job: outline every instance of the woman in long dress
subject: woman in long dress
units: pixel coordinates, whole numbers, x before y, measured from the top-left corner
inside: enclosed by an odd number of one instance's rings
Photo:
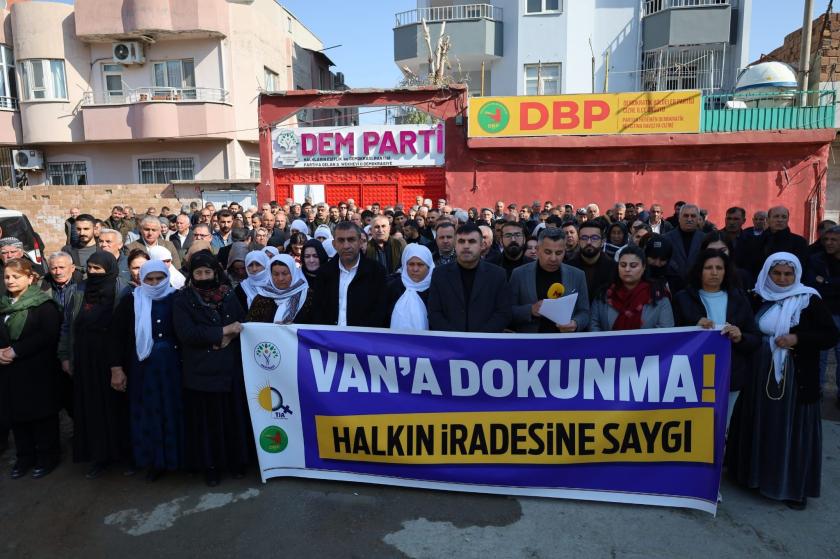
[[[218,486],[222,472],[227,471],[237,478],[243,476],[251,455],[250,449],[253,443],[244,387],[239,339],[245,312],[230,287],[224,283],[224,273],[216,258],[207,249],[194,254],[189,263],[189,285],[175,295],[173,315],[176,334],[181,343],[183,364],[184,441],[184,461],[187,469],[203,471],[207,486]]]
[[[86,478],[97,479],[112,462],[123,460],[130,456],[130,432],[128,424],[128,402],[125,394],[111,387],[110,356],[103,342],[109,339],[113,315],[121,294],[127,293],[127,285],[118,275],[118,265],[114,256],[104,251],[96,251],[87,261],[87,280],[80,285],[65,308],[58,353],[62,363],[62,369],[73,377],[74,393],[74,417],[73,456],[75,462],[91,463]]]
[[[740,484],[759,490],[765,497],[785,501],[792,509],[805,509],[808,497],[820,497],[822,448],[819,385],[819,351],[834,347],[839,336],[829,309],[815,290],[801,284],[802,268],[797,257],[790,253],[780,252],[768,256],[755,284],[755,292],[762,300],[756,315],[758,328],[763,336],[754,380],[737,403],[728,445],[729,472]]]
[[[128,393],[132,449],[134,464],[139,468],[147,468],[147,479],[154,482],[166,471],[175,471],[180,467],[183,441],[183,410],[181,392],[181,363],[173,323],[173,298],[176,291],[171,285],[171,269],[163,260],[146,261],[140,271],[140,285],[120,302],[115,312],[111,341],[111,381],[113,389]]]

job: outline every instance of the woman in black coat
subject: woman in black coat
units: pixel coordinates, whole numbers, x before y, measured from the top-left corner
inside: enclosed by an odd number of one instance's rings
[[[59,426],[58,413],[60,406],[59,374],[60,368],[56,353],[61,323],[61,313],[57,304],[45,293],[32,284],[34,278],[31,261],[25,259],[14,259],[5,264],[4,272],[7,294],[0,299],[0,320],[4,321],[9,336],[0,351],[0,395],[0,413],[5,413],[10,420],[15,439],[17,459],[10,473],[12,479],[23,477],[34,466],[31,477],[36,479],[48,475],[59,463]]]
[[[689,285],[674,296],[673,307],[676,326],[699,326],[703,328],[723,327],[721,333],[728,336],[732,343],[732,349],[729,404],[727,418],[727,428],[740,392],[751,382],[752,356],[760,344],[761,339],[756,326],[750,302],[741,289],[731,261],[726,253],[720,250],[708,249],[700,253],[689,274]]]
[[[204,471],[206,483],[211,487],[218,485],[222,471],[229,471],[235,477],[242,477],[250,456],[251,429],[245,396],[239,340],[245,313],[233,291],[223,283],[224,274],[217,260],[208,250],[196,252],[190,259],[190,274],[186,288],[176,294],[173,306],[173,317],[176,334],[182,346],[184,426],[184,461],[187,469]]]

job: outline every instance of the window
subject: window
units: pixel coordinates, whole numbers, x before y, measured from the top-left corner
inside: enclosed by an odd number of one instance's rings
[[[530,14],[543,13],[556,13],[562,11],[562,0],[526,0],[526,13]]]
[[[260,162],[259,158],[249,158],[249,162],[250,176],[251,179],[260,179]]]
[[[14,59],[11,48],[4,45],[0,45],[0,109],[12,109],[16,108],[17,89],[16,84]]]
[[[194,179],[194,162],[192,158],[158,158],[156,159],[139,159],[139,166],[140,180],[141,184],[164,184],[174,180],[190,180]]]
[[[154,91],[154,98],[175,99],[196,99],[194,63],[193,59],[185,59],[181,60],[172,60],[154,63],[154,79],[156,88],[167,88]]]
[[[279,84],[279,75],[275,72],[264,66],[264,89],[267,91],[277,91]]]
[[[24,100],[67,100],[67,95],[64,64],[63,60],[33,59],[19,61]]]
[[[525,95],[556,95],[561,93],[561,64],[557,63],[543,63],[541,64],[531,64],[525,65]]]
[[[48,163],[47,168],[47,174],[51,185],[88,185],[87,176],[86,162],[82,161],[64,162]]]
[[[119,64],[104,64],[102,68],[105,90],[105,99],[106,103],[123,103],[125,95],[122,74],[124,66]]]

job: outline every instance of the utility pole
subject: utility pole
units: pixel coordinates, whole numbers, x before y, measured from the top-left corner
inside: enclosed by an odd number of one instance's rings
[[[801,46],[799,64],[799,88],[802,93],[800,95],[800,106],[805,106],[807,103],[807,95],[803,92],[808,89],[810,69],[810,56],[812,37],[812,26],[813,0],[805,0],[804,5],[803,23],[801,35]]]

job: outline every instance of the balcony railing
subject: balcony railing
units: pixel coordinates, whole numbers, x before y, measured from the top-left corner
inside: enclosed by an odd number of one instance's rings
[[[793,129],[825,129],[834,128],[835,120],[836,92],[832,90],[814,91],[766,92],[759,93],[739,94],[728,93],[724,94],[704,95],[701,116],[701,132],[728,132]],[[806,106],[792,106],[804,95],[808,101]]]
[[[229,95],[228,91],[216,88],[181,88],[159,87],[142,87],[134,89],[126,89],[122,92],[103,91],[89,91],[84,94],[82,106],[144,103],[149,102],[197,102],[228,103]]]
[[[502,8],[488,4],[470,4],[466,5],[459,5],[423,8],[397,13],[395,27],[399,27],[421,23],[424,20],[428,22],[460,21],[482,19],[494,21],[502,21],[503,12]]]
[[[18,99],[11,97],[0,96],[0,109],[4,109],[17,110],[18,108]]]
[[[732,5],[738,0],[645,0],[644,7],[644,15],[647,16],[671,8],[686,8],[710,6],[721,6]]]

